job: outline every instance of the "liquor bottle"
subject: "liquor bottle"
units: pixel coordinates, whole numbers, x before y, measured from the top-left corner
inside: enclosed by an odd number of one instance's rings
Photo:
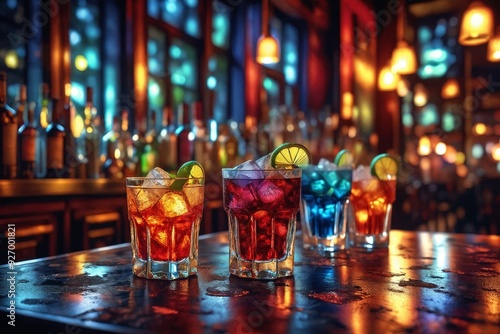
[[[239,164],[240,154],[239,155],[240,141],[238,135],[236,132],[238,128],[237,127],[237,122],[235,128],[233,123],[229,121],[227,126],[228,132],[228,139],[226,144],[226,148],[228,157],[228,167],[233,167]]]
[[[64,138],[66,134],[66,130],[61,123],[62,110],[63,106],[62,101],[57,98],[53,98],[52,113],[52,122],[46,127],[47,143],[47,178],[59,178],[63,177],[64,169]]]
[[[18,104],[16,110],[18,129],[23,125],[25,124],[25,113],[27,110],[27,96],[26,85],[22,84],[21,83],[20,87]]]
[[[257,128],[256,141],[257,139],[256,147],[258,156],[263,156],[270,152],[274,149],[271,143],[271,136],[269,110],[269,105],[265,103],[261,103],[261,113]]]
[[[34,120],[35,103],[31,102],[28,111],[27,121],[20,127],[18,131],[19,163],[19,172],[18,174],[20,178],[31,179],[35,177],[35,167],[36,147],[37,131]]]
[[[35,153],[35,178],[45,178],[47,171],[47,154],[46,129],[48,125],[49,96],[49,88],[48,84],[44,83],[41,86],[41,94],[40,109],[38,117],[38,121],[36,126],[37,132],[36,146]]]
[[[180,123],[175,133],[177,138],[177,162],[179,166],[188,161],[193,160],[194,148],[194,135],[191,129],[189,118],[189,114],[188,105],[182,102],[178,107],[178,119]]]
[[[145,136],[145,145],[143,153],[141,157],[141,168],[143,168],[143,173],[146,174],[152,169],[156,167],[158,163],[158,146],[156,126],[156,111],[152,110],[150,116],[148,120],[149,122]]]
[[[129,130],[129,113],[127,109],[123,109],[121,112],[121,124],[119,140],[122,148],[123,156],[122,154],[123,168],[123,176],[126,177],[134,176],[136,169],[136,163],[134,160],[134,148],[131,134]]]
[[[75,171],[80,163],[77,153],[77,149],[76,140],[74,136],[73,131],[74,127],[72,123],[74,122],[76,115],[76,111],[74,105],[72,104],[70,95],[71,91],[71,87],[68,83],[65,88],[65,96],[63,110],[62,120],[62,124],[66,131],[66,135],[64,137],[64,177],[75,178]]]
[[[122,147],[120,141],[120,119],[117,115],[113,119],[112,129],[103,137],[103,142],[106,149],[106,160],[103,167],[105,178],[111,178],[116,179],[123,178],[123,165],[122,156],[123,152]]]
[[[191,111],[193,122],[192,131],[194,135],[193,145],[194,149],[193,155],[193,159],[203,164],[210,158],[207,156],[207,152],[208,132],[204,122],[203,114],[203,110],[201,102],[195,102],[191,104]]]
[[[0,179],[14,179],[17,175],[17,130],[18,130],[16,113],[7,103],[7,76],[5,72],[0,72],[0,150],[1,148],[0,157]]]
[[[143,176],[147,175],[148,170],[147,169],[147,165],[142,164],[143,160],[142,157],[145,151],[146,143],[145,135],[147,126],[145,119],[138,122],[134,135],[132,137],[134,152],[133,157],[134,155],[136,165],[135,176]]]
[[[87,87],[86,96],[86,105],[84,110],[85,118],[84,124],[85,128],[83,135],[84,137],[86,164],[86,176],[90,179],[96,179],[100,177],[100,155],[102,134],[96,124],[97,111],[93,104],[93,90],[91,87]]]
[[[171,107],[166,106],[163,108],[162,121],[162,128],[159,134],[157,139],[158,143],[158,158],[159,166],[165,170],[173,172],[178,168],[177,161],[177,138],[175,134],[175,126],[173,120],[173,112]]]

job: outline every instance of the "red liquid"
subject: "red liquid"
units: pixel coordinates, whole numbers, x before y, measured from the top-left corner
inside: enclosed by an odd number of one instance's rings
[[[164,210],[161,205],[165,204],[160,201],[147,210],[140,211],[129,202],[129,219],[131,226],[136,231],[132,231],[132,244],[136,243],[137,256],[144,261],[148,259],[147,231],[149,227],[150,239],[150,254],[151,260],[160,261],[179,261],[189,257],[191,249],[191,239],[195,220],[201,219],[203,207],[202,205],[193,206],[187,213],[173,217],[165,217]],[[132,192],[132,188],[127,188],[127,192]],[[129,198],[133,198],[134,194],[128,194]],[[203,187],[199,187],[199,191],[203,191]]]
[[[265,261],[285,257],[287,250],[287,239],[290,223],[299,209],[301,182],[301,178],[268,178],[266,179],[224,179],[224,206],[230,217],[230,228],[239,242],[239,256],[243,259],[249,261]]]

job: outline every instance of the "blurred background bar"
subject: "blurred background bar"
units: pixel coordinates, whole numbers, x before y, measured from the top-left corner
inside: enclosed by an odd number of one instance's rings
[[[15,222],[25,252],[18,260],[128,241],[124,177],[144,175],[156,165],[173,172],[187,160],[196,159],[206,168],[206,200],[201,234],[227,229],[227,219],[222,208],[221,169],[264,155],[283,142],[300,142],[308,147],[316,164],[321,157],[332,159],[342,148],[351,150],[356,164],[367,164],[376,154],[387,152],[398,157],[401,163],[393,221],[394,229],[487,234],[500,234],[500,3],[495,0],[472,1],[468,0],[337,0],[206,0],[74,0],[66,1],[8,0],[0,2],[0,113],[0,242],[4,244],[7,225]]]

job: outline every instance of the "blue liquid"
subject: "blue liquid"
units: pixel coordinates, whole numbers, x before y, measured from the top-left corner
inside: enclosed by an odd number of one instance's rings
[[[303,170],[302,177],[302,196],[303,204],[301,219],[303,224],[306,224],[311,237],[324,238],[328,238],[345,233],[345,224],[344,209],[345,203],[349,197],[351,191],[352,179],[352,169],[342,169],[333,171],[320,169],[315,166],[311,166]]]

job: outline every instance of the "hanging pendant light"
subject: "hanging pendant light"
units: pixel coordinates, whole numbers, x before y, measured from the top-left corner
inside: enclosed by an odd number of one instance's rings
[[[491,9],[483,4],[481,1],[473,1],[465,11],[462,19],[459,37],[459,44],[466,46],[470,46],[479,45],[487,42],[493,36],[493,13]]]
[[[489,40],[488,44],[487,53],[487,57],[488,61],[495,62],[499,62],[500,60],[500,25],[497,29],[497,32],[495,36]]]
[[[257,50],[256,61],[261,64],[269,64],[278,63],[280,60],[280,50],[278,41],[270,34],[269,29],[269,5],[268,0],[264,0],[262,4],[262,33],[258,40],[257,45]]]
[[[401,13],[398,18],[398,28],[397,26],[398,41],[394,50],[391,57],[391,67],[393,72],[401,75],[412,74],[416,72],[417,68],[417,64],[415,48],[408,43],[404,38],[404,34],[406,22],[406,7],[404,1],[401,1],[402,8]]]
[[[397,87],[399,80],[399,76],[397,73],[393,72],[390,65],[385,65],[381,70],[379,74],[378,83],[379,90],[384,91],[393,91],[397,89]]]
[[[405,40],[400,40],[393,51],[391,60],[392,71],[401,75],[412,74],[416,72],[417,66],[416,55],[414,47],[409,45]]]

